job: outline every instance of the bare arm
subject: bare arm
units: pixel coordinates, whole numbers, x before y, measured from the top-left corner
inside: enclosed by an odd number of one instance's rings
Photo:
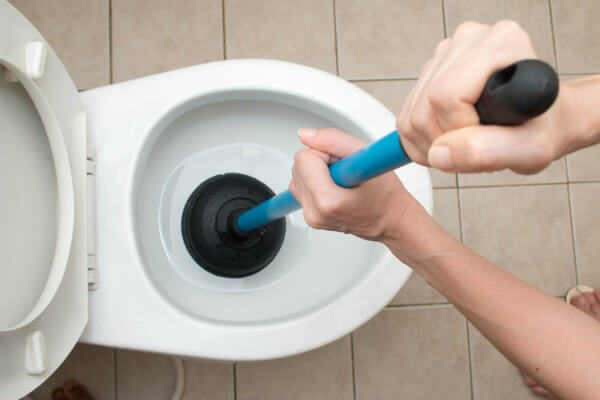
[[[409,235],[406,229],[396,229],[384,242],[394,254],[409,265],[460,310],[471,323],[501,352],[512,362],[560,398],[571,399],[600,399],[600,324],[586,314],[520,280],[458,243],[421,210],[411,207],[404,214],[396,227],[411,226]]]
[[[307,223],[316,228],[348,232],[369,240],[382,241],[400,259],[410,266],[457,307],[507,358],[559,397],[578,399],[600,399],[600,325],[589,316],[516,278],[460,244],[440,228],[406,191],[394,174],[387,174],[352,189],[344,189],[335,185],[329,176],[327,165],[332,159],[345,157],[365,145],[360,140],[336,130],[304,130],[300,138],[309,149],[297,153],[290,190],[302,205]],[[503,22],[492,26],[471,23],[460,25],[453,38],[441,42],[432,58],[424,67],[418,82],[405,102],[396,124],[404,147],[414,161],[449,171],[467,172],[509,169],[523,173],[535,173],[569,152],[600,142],[600,77],[591,77],[562,83],[557,102],[543,115],[518,127],[480,126],[474,105],[487,79],[495,71],[519,59],[535,57],[531,43],[526,33],[514,23]]]

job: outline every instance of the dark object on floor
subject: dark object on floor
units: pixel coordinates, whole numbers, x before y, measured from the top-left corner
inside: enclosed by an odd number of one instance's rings
[[[62,386],[56,389],[52,393],[52,400],[94,400],[94,398],[89,392],[87,388],[75,380],[71,379],[64,382]]]

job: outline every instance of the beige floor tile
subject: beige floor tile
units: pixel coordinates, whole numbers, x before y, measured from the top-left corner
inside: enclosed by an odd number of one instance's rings
[[[110,80],[109,39],[109,2],[92,0],[9,0],[12,4],[22,12],[36,27],[46,39],[62,61],[79,89],[87,89],[108,84]]]
[[[540,398],[533,394],[525,384],[522,377],[517,368],[513,365],[500,353],[478,332],[476,328],[471,325],[469,326],[472,366],[473,400],[539,400]]]
[[[191,360],[185,360],[186,383],[183,400],[234,400],[235,396],[234,392],[233,375],[233,364],[229,363],[221,363],[205,361]]]
[[[150,400],[160,400],[169,399],[173,393],[175,382],[175,372],[173,363],[170,356],[124,350],[117,350],[117,399],[122,400],[135,400],[139,399]],[[221,363],[190,360],[185,360],[186,385],[183,399],[190,399],[233,400],[233,365],[229,363]]]
[[[600,243],[600,204],[597,202],[600,197],[600,183],[570,184],[571,198],[571,205],[573,212],[573,225],[575,240],[575,249],[577,257],[578,275],[579,283],[600,289],[600,248],[597,243]]]
[[[574,260],[567,190],[566,185],[542,185],[536,186],[474,188],[460,189],[460,197],[463,241],[467,246],[501,267],[539,288],[557,296],[562,296],[575,282]]]
[[[600,18],[600,2],[596,0],[551,0],[554,31],[556,46],[558,68],[561,73],[600,73],[600,52],[596,50],[600,47],[600,26],[597,22]]]
[[[222,8],[221,0],[175,0],[167,2],[159,0],[112,0],[112,11],[113,81],[118,82],[134,78],[201,63],[223,59],[223,41]]]
[[[460,241],[460,228],[457,189],[434,189],[434,218],[442,227]],[[406,304],[425,304],[447,302],[447,300],[434,289],[426,283],[424,279],[414,272],[407,282],[390,303],[391,305]]]
[[[395,81],[358,81],[354,83],[377,99],[395,114],[398,114],[401,110],[404,100],[416,82],[416,80],[409,80]],[[430,168],[430,174],[432,182],[433,188],[441,188],[456,187],[456,174],[451,174]]]
[[[450,188],[448,189],[434,189],[434,206],[433,217],[445,230],[458,240],[460,241],[461,237],[459,215],[459,210],[457,189]]]
[[[227,58],[274,58],[309,65],[336,74],[335,39],[333,1],[315,0],[296,1],[292,0],[225,0],[226,48]]]
[[[253,363],[239,363],[236,368],[237,374],[236,384],[237,390],[237,400],[319,400],[330,399],[349,400],[353,399],[352,366],[350,337],[347,336],[329,345],[301,355],[277,360]]]
[[[430,306],[386,309],[354,333],[354,357],[357,400],[426,399],[464,400],[470,398],[469,373],[465,319],[451,306]]]
[[[425,62],[431,57],[436,45],[444,38],[442,7],[442,2],[438,0],[406,0],[402,1],[388,0],[336,0],[337,37],[339,69],[340,75],[348,79],[391,78],[416,78]]]
[[[84,344],[78,344],[61,366],[44,384],[31,393],[36,400],[50,400],[52,391],[64,383],[67,379],[75,379],[87,387],[91,395],[98,399],[106,400],[115,399],[114,349],[103,347]]]
[[[531,0],[527,1],[517,0],[445,0],[444,5],[447,33],[450,37],[460,23],[468,20],[491,24],[503,19],[516,20],[529,34],[539,57],[554,66],[554,55],[550,12],[548,0]]]
[[[565,159],[562,158],[553,162],[544,170],[534,175],[522,175],[509,170],[487,173],[458,174],[458,183],[460,187],[479,186],[510,185],[538,184],[540,183],[563,183],[567,182]]]
[[[430,175],[433,188],[452,188],[457,186],[457,175],[452,173],[447,173],[433,168],[429,168]]]
[[[388,108],[394,115],[398,115],[407,96],[417,81],[416,79],[412,79],[408,80],[388,80],[366,81],[357,81],[353,83],[373,96]]]
[[[567,161],[569,181],[600,181],[600,144],[592,146],[567,155]]]

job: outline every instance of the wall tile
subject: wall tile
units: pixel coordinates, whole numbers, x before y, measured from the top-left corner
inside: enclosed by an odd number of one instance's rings
[[[108,84],[110,80],[109,37],[109,1],[81,0],[9,0],[18,9],[32,22],[45,38],[61,60],[79,89],[87,89]]]
[[[575,282],[573,247],[566,185],[541,185],[539,186],[501,187],[460,189],[460,196],[463,242],[467,246],[504,269],[539,288],[557,296],[562,296]]]
[[[437,43],[444,38],[442,8],[442,3],[438,0],[406,0],[402,1],[386,0],[336,0],[337,35],[339,68],[340,75],[348,79],[391,78],[416,78],[425,62],[431,57]]]
[[[223,59],[223,28],[221,0],[175,0],[167,2],[159,0],[112,0],[112,16],[113,80],[117,82],[206,62]]]
[[[561,73],[600,73],[600,52],[592,50],[600,48],[600,26],[597,22],[600,18],[600,2],[596,0],[551,0],[554,31],[556,45],[558,68]]]
[[[353,399],[352,376],[352,364],[350,344],[350,337],[348,336],[328,345],[308,353],[282,359],[253,363],[238,363],[237,368],[237,400],[321,400],[330,399],[349,400]]]
[[[600,205],[598,201],[600,198],[600,183],[570,184],[571,200],[571,205],[573,213],[573,226],[575,241],[575,249],[577,257],[578,275],[579,283],[590,286],[594,288],[600,288],[600,248],[597,243],[600,243]]]
[[[451,306],[434,306],[430,307],[413,307],[386,309],[354,333],[354,353],[357,400],[426,399],[464,400],[470,398],[469,371],[465,319]]]
[[[291,0],[225,0],[225,15],[227,58],[274,58],[312,66],[336,74],[335,40],[333,6],[332,1],[314,0],[295,1]]]

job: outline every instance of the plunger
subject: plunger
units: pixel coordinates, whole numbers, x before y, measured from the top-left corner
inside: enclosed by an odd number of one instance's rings
[[[263,183],[246,175],[230,173],[213,177],[202,183],[191,195],[185,207],[182,222],[183,237],[188,250],[197,263],[214,274],[226,277],[242,277],[258,272],[271,262],[281,247],[285,234],[285,215],[298,210],[302,207],[288,190],[276,195]],[[483,92],[475,106],[482,125],[519,125],[544,113],[554,102],[558,94],[559,83],[557,75],[551,66],[544,62],[532,59],[519,61],[493,74],[486,84]],[[396,130],[362,149],[330,165],[329,169],[333,182],[343,187],[352,187],[411,162],[402,146]]]

